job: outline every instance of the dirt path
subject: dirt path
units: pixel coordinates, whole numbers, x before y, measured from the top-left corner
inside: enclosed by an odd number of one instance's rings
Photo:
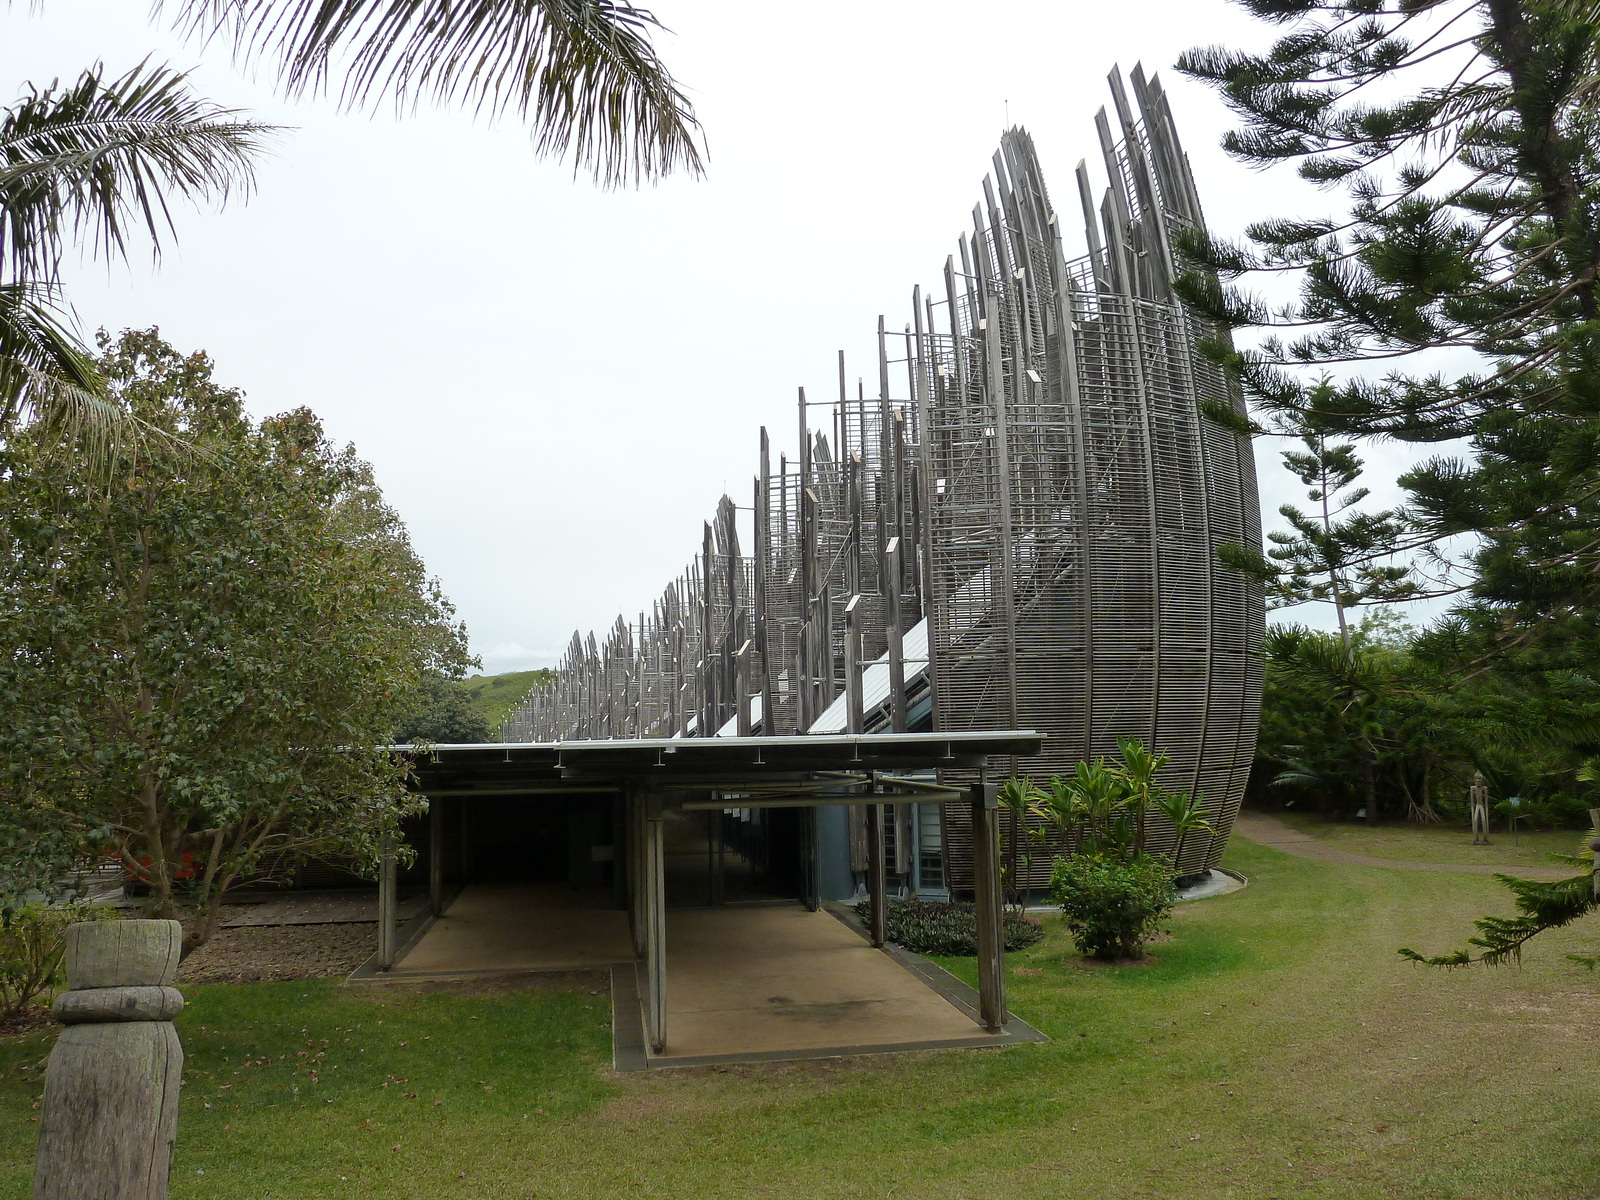
[[[1489,875],[1501,873],[1543,880],[1562,879],[1578,872],[1573,870],[1545,867],[1504,867],[1480,864],[1450,864],[1415,862],[1379,857],[1338,849],[1286,825],[1273,815],[1259,812],[1239,811],[1232,830],[1257,843],[1295,856],[1322,861],[1375,867],[1423,871],[1468,873]]]

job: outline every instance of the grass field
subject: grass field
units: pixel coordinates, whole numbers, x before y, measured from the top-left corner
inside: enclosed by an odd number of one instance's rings
[[[1341,850],[1412,862],[1492,865],[1512,873],[1525,866],[1557,867],[1545,856],[1550,853],[1573,854],[1590,833],[1578,830],[1538,831],[1519,829],[1515,839],[1504,828],[1503,820],[1496,817],[1489,846],[1473,846],[1470,828],[1449,824],[1386,823],[1368,827],[1364,822],[1327,820],[1312,814],[1279,809],[1272,814],[1291,827]]]
[[[554,674],[546,668],[488,676],[475,675],[458,682],[457,686],[464,691],[475,708],[483,714],[490,727],[491,739],[498,738],[500,724],[512,706],[521,701],[533,687],[546,681]]]
[[[1228,861],[1252,880],[1241,893],[1180,907],[1151,967],[1086,966],[1054,925],[1039,948],[1009,957],[1013,1007],[1054,1040],[997,1052],[950,1052],[863,1060],[610,1076],[606,998],[578,990],[418,995],[317,983],[196,987],[180,1026],[190,1055],[172,1195],[189,1198],[747,1197],[1032,1200],[1090,1197],[1373,1197],[1562,1200],[1596,1196],[1600,1172],[1600,980],[1561,958],[1600,935],[1592,926],[1557,935],[1518,970],[1442,973],[1401,963],[1393,950],[1407,944],[1435,952],[1459,945],[1471,916],[1506,905],[1491,878],[1344,866],[1288,857],[1238,841]],[[40,1061],[48,1040],[37,1036],[0,1045],[0,1197],[27,1195]]]

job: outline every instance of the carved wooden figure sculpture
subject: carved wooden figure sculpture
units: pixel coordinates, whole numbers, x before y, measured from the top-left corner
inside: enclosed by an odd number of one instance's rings
[[[1469,789],[1469,797],[1474,845],[1490,845],[1489,832],[1489,806],[1488,789],[1481,772],[1474,771],[1474,781]]]
[[[34,1200],[165,1200],[169,1171],[175,1137],[183,1053],[172,1021],[185,1003],[172,985],[180,958],[181,926],[169,920],[128,920],[76,924],[68,930],[66,969],[69,989],[55,1001],[54,1012],[66,1026],[49,1059],[33,1190]]]

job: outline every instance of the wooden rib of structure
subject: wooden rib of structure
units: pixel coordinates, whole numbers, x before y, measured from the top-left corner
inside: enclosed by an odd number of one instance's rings
[[[1218,544],[1261,541],[1253,462],[1247,440],[1206,414],[1243,406],[1235,388],[1195,347],[1214,333],[1173,295],[1175,235],[1203,223],[1195,187],[1158,79],[1111,73],[1112,109],[1096,114],[1100,156],[1111,185],[1095,197],[1086,163],[1075,171],[1088,251],[1069,260],[1028,133],[1005,132],[979,203],[938,288],[913,291],[911,322],[892,332],[879,319],[876,380],[851,387],[841,353],[837,398],[822,406],[799,394],[796,455],[775,454],[763,428],[754,491],[754,544],[740,546],[733,500],[724,496],[690,567],[636,620],[620,617],[602,641],[575,635],[551,685],[529,694],[502,731],[508,742],[887,729],[1034,729],[1049,735],[1043,755],[1004,766],[1042,783],[1085,759],[1116,755],[1118,736],[1134,736],[1172,756],[1162,782],[1201,794],[1217,834],[1185,839],[1182,870],[1195,872],[1220,860],[1253,756],[1260,697],[1263,602],[1258,586],[1217,565]],[[970,831],[954,807],[944,814],[946,873],[952,887],[971,886]],[[1051,855],[1033,853],[1025,884],[1042,886]],[[1151,848],[1171,852],[1172,831],[1154,828]]]

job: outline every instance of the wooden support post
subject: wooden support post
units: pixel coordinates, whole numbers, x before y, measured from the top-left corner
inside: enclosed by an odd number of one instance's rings
[[[971,790],[971,813],[975,874],[975,898],[980,1006],[980,1015],[985,1028],[993,1032],[1001,1031],[1009,1019],[1006,1007],[999,850],[999,804],[996,784],[978,783]]]
[[[741,737],[751,737],[753,724],[751,713],[749,681],[750,672],[753,660],[754,644],[753,640],[746,640],[735,655],[736,703],[736,734]]]
[[[666,941],[664,851],[664,821],[658,797],[646,797],[645,875],[645,990],[644,1003],[647,1040],[654,1053],[664,1053],[666,1043]]]
[[[645,954],[645,926],[646,922],[645,901],[646,885],[645,852],[646,832],[644,791],[636,786],[631,786],[625,796],[627,885],[630,933],[635,957],[642,959]]]
[[[883,947],[887,940],[887,891],[883,831],[884,805],[875,803],[866,806],[868,867],[869,921],[872,944],[877,947]]]
[[[820,911],[820,860],[818,840],[818,810],[814,806],[801,810],[802,855],[802,900],[808,911],[815,912]]]
[[[378,949],[380,970],[391,970],[395,962],[397,949],[396,911],[397,907],[397,864],[393,832],[384,832],[380,854],[378,908]]]
[[[429,802],[429,895],[430,911],[435,918],[443,914],[444,879],[443,877],[445,824],[442,798],[432,798]]]
[[[76,924],[68,928],[64,961],[69,990],[55,999],[54,1014],[66,1025],[48,1059],[32,1195],[37,1200],[165,1200],[178,1116],[183,1053],[172,1019],[183,1009],[183,996],[172,986],[179,963],[182,932],[177,920],[130,920]]]
[[[859,613],[861,596],[857,594],[851,596],[844,610],[846,625],[845,648],[847,715],[846,733],[862,734],[864,725],[862,679],[862,644]]]
[[[890,727],[893,732],[907,732],[907,707],[900,597],[901,567],[901,540],[898,536],[889,539],[885,551],[885,584],[887,653],[890,682]]]

